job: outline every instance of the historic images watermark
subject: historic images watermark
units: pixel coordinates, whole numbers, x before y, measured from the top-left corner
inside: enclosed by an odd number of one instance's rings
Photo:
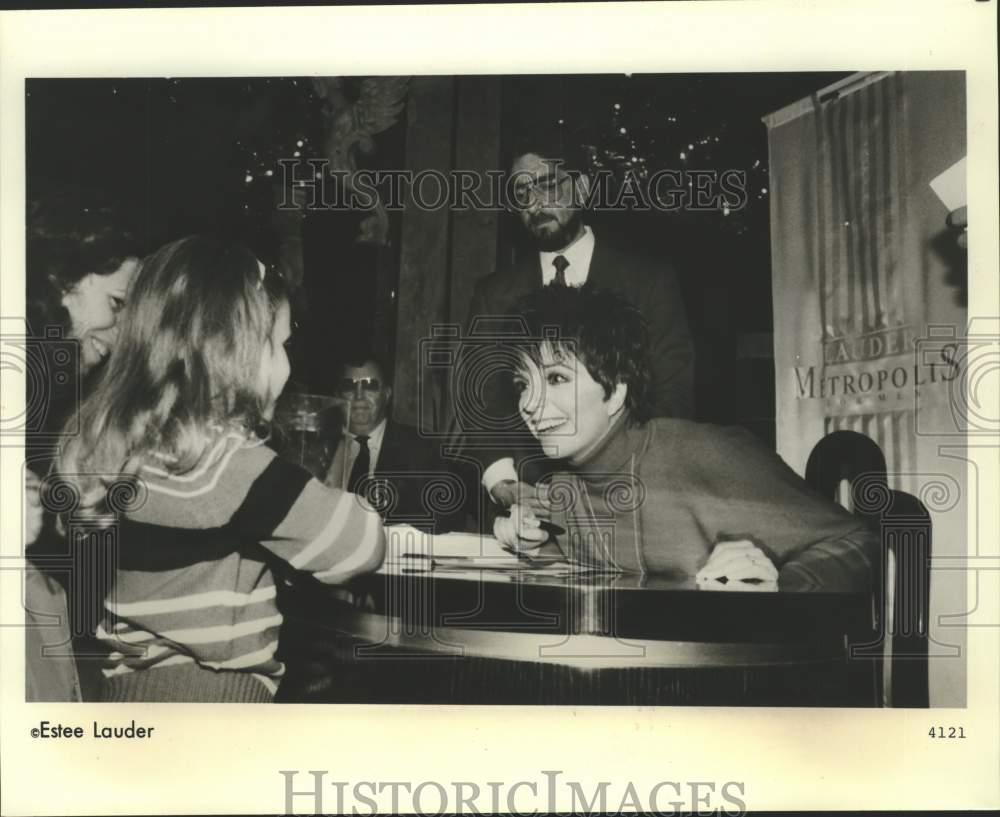
[[[509,813],[534,815],[563,812],[578,814],[610,814],[643,813],[666,815],[682,813],[741,815],[746,813],[744,781],[658,781],[652,784],[604,781],[585,783],[564,778],[561,770],[541,770],[539,777],[510,781],[390,781],[380,780],[351,781],[328,779],[328,770],[281,770],[284,814],[321,814],[328,813],[361,815],[414,813],[424,815]]]
[[[446,208],[456,211],[485,211],[524,210],[536,202],[543,207],[557,204],[569,183],[577,184],[582,177],[588,179],[580,206],[591,211],[733,212],[742,209],[748,200],[746,171],[734,169],[663,169],[650,173],[626,172],[620,176],[605,168],[586,175],[574,170],[562,170],[562,161],[545,161],[551,170],[544,178],[525,171],[454,169],[449,171],[388,169],[350,171],[330,168],[329,159],[282,158],[277,161],[283,194],[278,210],[351,210],[367,212],[383,207],[388,211],[402,211],[411,206],[430,211]]]

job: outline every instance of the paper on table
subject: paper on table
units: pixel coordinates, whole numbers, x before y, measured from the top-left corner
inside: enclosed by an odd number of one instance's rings
[[[930,186],[949,212],[967,205],[966,174],[966,157],[963,158],[937,176],[930,182]]]
[[[404,554],[418,553],[436,557],[451,557],[460,556],[474,558],[501,559],[505,561],[518,562],[517,557],[504,549],[494,536],[476,533],[453,533],[432,535],[407,525],[386,526],[388,560],[397,560]]]
[[[432,535],[406,525],[386,526],[387,555],[383,568],[383,573],[401,567],[408,571],[421,570],[424,566],[437,572],[497,571],[501,573],[530,572],[534,575],[563,575],[577,568],[561,559],[541,559],[536,563],[525,562],[503,547],[495,537],[477,533],[453,533]]]
[[[489,535],[474,533],[449,533],[433,537],[433,556],[459,555],[492,558],[504,558],[516,560],[516,556],[505,550],[496,538]]]

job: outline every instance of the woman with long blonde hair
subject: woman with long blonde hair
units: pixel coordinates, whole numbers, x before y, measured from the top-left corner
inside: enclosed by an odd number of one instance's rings
[[[270,420],[276,400],[289,377],[290,308],[283,280],[239,244],[192,236],[166,245],[146,259],[133,286],[116,353],[80,410],[81,433],[65,443],[59,469],[77,497],[76,518],[108,520],[118,534],[116,585],[105,601],[105,617],[96,635],[112,650],[105,669],[104,701],[271,701],[285,668],[275,656],[281,617],[276,604],[274,571],[291,566],[334,584],[378,567],[385,554],[380,517],[359,497],[323,486],[300,467],[280,459],[264,445],[258,430]]]

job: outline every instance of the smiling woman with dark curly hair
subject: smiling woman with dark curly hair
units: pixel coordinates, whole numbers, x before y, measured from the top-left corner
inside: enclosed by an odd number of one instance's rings
[[[122,227],[117,211],[93,192],[74,190],[52,195],[29,206],[26,251],[26,315],[35,353],[27,357],[33,391],[27,398],[33,433],[26,436],[25,467],[25,544],[34,569],[25,573],[29,615],[45,625],[26,629],[27,696],[29,700],[70,700],[88,696],[92,663],[77,668],[72,656],[65,654],[72,630],[78,643],[86,627],[87,611],[102,594],[100,564],[101,554],[77,554],[71,567],[74,620],[70,623],[66,600],[66,541],[55,528],[53,516],[44,514],[39,496],[41,481],[49,472],[54,455],[54,442],[110,355],[117,339],[119,314],[127,301],[128,291],[138,269],[141,252],[135,239]],[[60,654],[41,656],[46,644]],[[53,617],[61,623],[51,626]]]
[[[644,321],[638,311],[616,293],[585,287],[549,286],[525,297],[516,307],[527,323],[529,340],[520,345],[521,364],[513,374],[521,416],[547,456],[567,463],[551,475],[546,494],[554,523],[566,532],[550,536],[551,527],[514,505],[511,516],[497,518],[494,532],[504,544],[522,550],[543,547],[582,564],[620,572],[669,574],[695,579],[705,588],[748,589],[774,587],[776,581],[783,590],[854,591],[870,587],[877,538],[847,511],[817,495],[789,468],[744,429],[719,427],[673,418],[652,418],[649,399],[649,349]]]
[[[107,358],[114,344],[118,313],[124,305],[129,286],[137,270],[141,253],[135,239],[121,225],[114,209],[76,196],[64,196],[31,208],[26,249],[26,279],[28,318],[32,334],[44,337],[54,328],[60,330],[62,337],[78,340],[81,372],[86,375]]]

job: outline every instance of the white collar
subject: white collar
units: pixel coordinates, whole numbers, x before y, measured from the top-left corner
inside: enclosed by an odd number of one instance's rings
[[[552,262],[557,256],[562,255],[570,263],[565,272],[567,284],[574,286],[579,286],[586,282],[594,250],[595,242],[594,232],[590,226],[584,224],[584,230],[580,237],[566,247],[556,251],[539,251],[539,261],[542,273],[543,284],[548,284],[555,279],[555,269]]]
[[[387,423],[387,418],[383,418],[368,435],[368,445],[369,449],[380,449]],[[360,445],[356,439],[357,435],[345,428],[344,433],[345,437],[351,442]]]

